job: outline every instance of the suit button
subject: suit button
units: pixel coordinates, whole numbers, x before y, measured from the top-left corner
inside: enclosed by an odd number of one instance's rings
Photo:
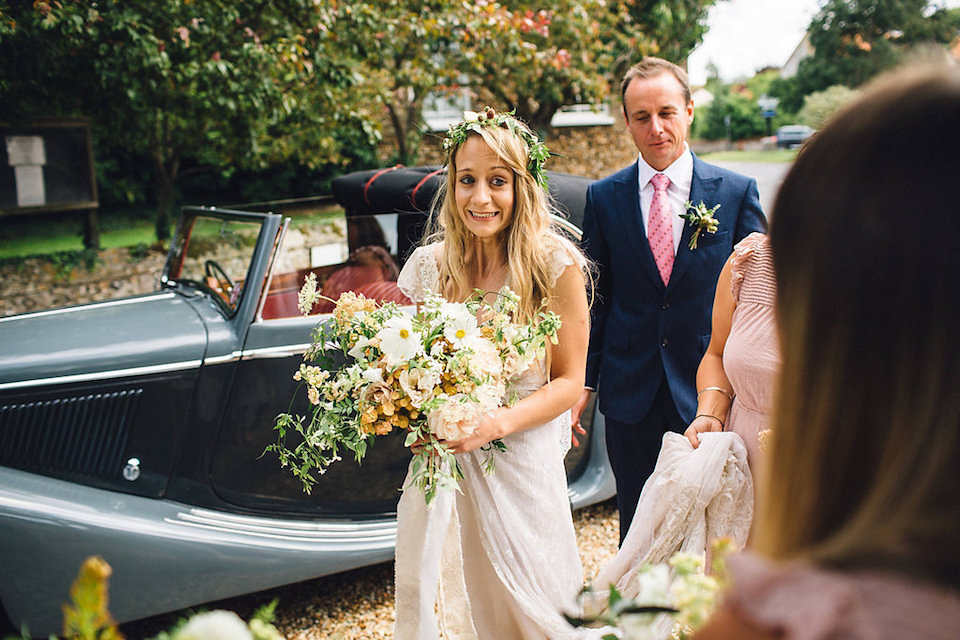
[[[670,303],[668,302],[664,302],[661,306],[662,311],[663,310],[666,310],[670,308]]]
[[[661,341],[661,347],[665,348],[668,346],[669,342],[669,340],[665,338]]]

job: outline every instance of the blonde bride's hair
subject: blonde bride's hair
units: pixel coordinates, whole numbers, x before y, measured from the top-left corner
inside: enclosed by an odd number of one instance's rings
[[[441,291],[450,299],[463,300],[473,292],[464,267],[468,255],[472,234],[458,214],[455,198],[457,152],[471,136],[479,137],[514,173],[514,212],[505,234],[509,286],[520,296],[520,310],[526,320],[533,320],[543,300],[550,304],[554,283],[550,270],[551,256],[556,251],[580,252],[574,244],[564,238],[551,222],[550,213],[554,210],[547,193],[530,170],[529,148],[525,139],[535,135],[517,119],[514,125],[527,133],[522,136],[505,126],[483,126],[467,132],[465,136],[447,149],[446,175],[437,194],[425,242],[443,241],[443,250],[439,266]]]

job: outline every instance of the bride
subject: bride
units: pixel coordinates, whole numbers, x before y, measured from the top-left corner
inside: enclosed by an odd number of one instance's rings
[[[483,418],[471,437],[446,443],[456,455],[464,474],[459,491],[441,493],[427,509],[423,493],[407,483],[399,504],[396,561],[396,639],[475,638],[562,638],[583,636],[564,621],[561,612],[582,584],[582,572],[568,499],[564,459],[570,440],[569,409],[580,396],[588,342],[587,263],[577,248],[551,227],[543,164],[548,154],[545,145],[519,120],[488,108],[451,127],[443,146],[447,150],[446,181],[438,196],[430,239],[413,253],[399,276],[398,284],[411,301],[420,302],[430,290],[451,301],[464,301],[477,289],[494,293],[507,285],[520,296],[524,320],[534,319],[542,301],[563,320],[556,343],[542,361],[533,365],[508,389],[521,399]],[[501,438],[507,451],[497,452],[494,473],[484,474],[485,446]]]

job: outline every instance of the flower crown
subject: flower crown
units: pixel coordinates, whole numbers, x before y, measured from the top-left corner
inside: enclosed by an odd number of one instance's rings
[[[497,113],[489,106],[479,113],[470,111],[465,111],[463,120],[450,126],[443,142],[443,149],[449,153],[460,147],[466,140],[471,131],[479,134],[483,127],[498,127],[506,129],[523,141],[527,148],[529,158],[527,167],[534,180],[543,188],[547,188],[547,179],[543,166],[550,153],[546,145],[533,133],[514,116],[514,111]]]

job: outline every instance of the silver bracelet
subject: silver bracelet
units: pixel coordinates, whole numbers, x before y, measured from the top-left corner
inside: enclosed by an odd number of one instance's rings
[[[698,401],[701,394],[707,391],[717,391],[723,393],[726,397],[732,401],[735,396],[729,391],[720,387],[714,386],[710,386],[700,390],[697,394]]]

